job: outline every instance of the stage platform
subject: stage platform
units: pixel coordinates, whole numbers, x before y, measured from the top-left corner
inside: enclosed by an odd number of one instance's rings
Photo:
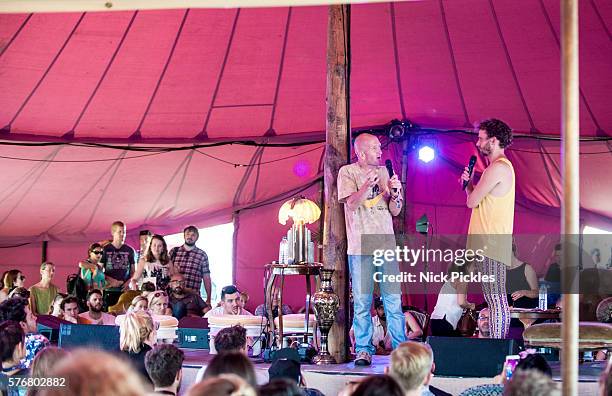
[[[333,365],[302,365],[302,371],[308,386],[318,389],[328,396],[336,396],[346,383],[373,374],[383,374],[389,362],[389,356],[374,356],[372,365],[368,367],[355,366],[353,362]],[[203,366],[207,366],[214,355],[210,355],[208,350],[200,350],[184,349],[185,359],[183,366],[183,380],[181,388],[183,395],[195,380],[197,373]],[[598,396],[598,379],[601,372],[605,367],[605,362],[595,362],[593,363],[584,363],[579,366],[579,389],[578,393],[582,396]],[[472,386],[491,383],[493,378],[470,378],[434,376],[431,385],[455,395]],[[267,377],[267,371],[270,365],[260,360],[252,359],[258,378]],[[551,366],[553,370],[553,378],[557,381],[561,381],[560,374],[560,366],[559,362],[553,362]]]

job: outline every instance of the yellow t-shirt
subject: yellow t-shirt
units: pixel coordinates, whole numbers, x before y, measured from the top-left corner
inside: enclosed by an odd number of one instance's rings
[[[485,257],[510,265],[512,254],[512,240],[515,200],[515,175],[513,167],[510,161],[506,158],[500,158],[495,161],[501,161],[509,166],[512,172],[512,180],[510,189],[506,194],[500,197],[496,197],[489,193],[482,200],[477,207],[473,208],[470,220],[468,232],[468,248],[474,250],[483,249]]]

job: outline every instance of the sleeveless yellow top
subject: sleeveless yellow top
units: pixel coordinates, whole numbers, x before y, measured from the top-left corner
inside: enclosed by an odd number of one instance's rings
[[[479,249],[483,249],[483,255],[491,259],[510,265],[512,254],[512,238],[514,217],[515,201],[515,175],[513,167],[510,161],[506,158],[500,158],[495,162],[500,161],[506,163],[512,171],[512,180],[510,189],[506,194],[500,197],[496,197],[489,193],[482,200],[477,207],[473,208],[470,220],[468,232],[468,248],[474,250]]]

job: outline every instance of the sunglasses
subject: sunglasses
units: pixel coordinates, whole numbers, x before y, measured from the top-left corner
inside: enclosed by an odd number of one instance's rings
[[[93,251],[91,252],[97,255],[102,255],[103,253],[103,251]]]
[[[161,296],[167,296],[166,292],[162,291],[158,291],[153,294],[154,299],[155,298],[157,298]]]
[[[26,279],[27,278],[23,275],[21,275],[17,278],[21,280],[22,280],[22,281]]]

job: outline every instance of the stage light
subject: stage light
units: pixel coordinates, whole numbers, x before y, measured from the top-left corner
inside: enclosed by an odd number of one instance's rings
[[[405,127],[404,123],[398,120],[392,120],[388,129],[388,135],[390,139],[396,140],[400,140],[404,135],[406,131],[406,127]]]
[[[435,153],[434,149],[429,146],[424,146],[420,148],[418,152],[418,159],[424,162],[427,163],[431,161],[435,158]]]

